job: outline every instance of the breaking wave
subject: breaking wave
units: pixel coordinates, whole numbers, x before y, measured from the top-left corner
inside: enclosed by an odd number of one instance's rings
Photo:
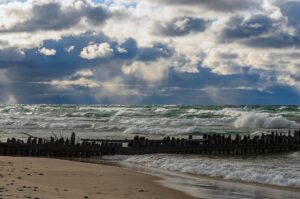
[[[115,135],[126,136],[137,135],[150,135],[154,136],[171,135],[188,135],[186,134],[200,135],[204,133],[232,133],[241,132],[248,133],[263,132],[267,129],[280,129],[299,128],[300,126],[296,121],[300,121],[300,111],[298,107],[283,106],[247,107],[236,107],[214,106],[209,107],[197,106],[104,106],[98,105],[86,106],[70,105],[0,105],[0,126],[8,131],[13,131],[13,129],[33,129],[37,128],[47,130],[51,133],[51,131],[57,129],[61,130],[65,129],[86,130],[90,130],[110,132]]]
[[[244,113],[239,116],[233,123],[234,128],[261,128],[272,129],[293,128],[299,128],[300,126],[299,124],[294,121],[291,121],[281,116],[274,116],[270,114],[266,113],[248,112],[249,113]]]
[[[281,186],[300,187],[300,167],[292,167],[283,162],[276,162],[280,160],[273,157],[271,158],[261,158],[245,160],[246,159],[232,158],[223,159],[225,158],[218,159],[214,158],[198,157],[188,157],[188,158],[181,156],[158,154],[160,155],[150,155],[132,156],[126,157],[123,161],[127,163],[131,163],[153,168],[171,171],[174,171],[192,174],[203,175],[214,177],[220,177],[231,180],[239,180],[247,182],[251,182]],[[296,158],[300,159],[298,154]],[[290,159],[290,156],[285,157]]]

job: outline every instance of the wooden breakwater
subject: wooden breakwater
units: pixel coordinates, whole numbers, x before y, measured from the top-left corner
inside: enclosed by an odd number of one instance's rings
[[[271,153],[279,153],[300,150],[300,130],[296,130],[292,133],[278,133],[273,132],[269,134],[263,134],[259,136],[250,137],[249,135],[242,136],[238,135],[233,136],[216,134],[210,135],[204,135],[199,139],[195,139],[191,136],[187,139],[166,137],[162,139],[148,139],[144,137],[135,136],[133,139],[115,140],[101,139],[82,139],[76,142],[76,138],[75,133],[72,133],[71,138],[56,138],[52,137],[48,140],[46,139],[29,136],[26,141],[13,138],[7,140],[7,142],[0,143],[0,155],[19,156],[57,157],[76,157],[87,158],[95,156],[123,154],[122,155],[144,154],[163,153],[192,154],[217,155],[245,155]]]

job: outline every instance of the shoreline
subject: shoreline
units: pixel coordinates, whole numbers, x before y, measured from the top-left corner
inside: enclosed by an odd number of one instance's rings
[[[216,188],[221,185],[221,188],[225,190],[227,189],[232,190],[244,189],[245,193],[247,193],[247,189],[260,193],[265,194],[268,192],[275,192],[278,194],[288,194],[292,198],[299,198],[296,195],[300,193],[300,189],[296,187],[281,186],[269,184],[264,184],[260,183],[243,181],[239,180],[225,179],[221,177],[217,177],[201,175],[197,174],[184,173],[173,171],[164,170],[153,168],[143,166],[130,163],[124,163],[117,161],[113,160],[97,159],[84,159],[80,160],[76,159],[71,160],[74,161],[80,161],[87,162],[95,164],[108,165],[125,169],[135,172],[157,177],[161,180],[156,181],[163,186],[185,193],[196,198],[199,198],[199,195],[203,197],[203,192],[199,191],[195,191],[191,190],[189,186],[194,186],[200,183]],[[206,198],[214,198],[214,195],[205,197]],[[194,181],[192,182],[185,183],[190,180]],[[178,180],[177,184],[173,182]],[[270,197],[268,193],[266,198]],[[232,197],[228,195],[229,198],[233,198]],[[271,199],[273,196],[271,193]],[[206,190],[203,191],[206,192]]]
[[[263,197],[268,199],[278,195],[283,195],[292,199],[297,198],[300,190],[296,188],[232,180],[224,179],[220,177],[215,177],[200,175],[194,175],[186,173],[181,173],[150,168],[138,165],[133,165],[99,159],[57,159],[33,157],[18,157],[0,156],[0,198],[86,198],[126,198],[130,199],[139,198],[153,199],[174,198],[190,199],[199,198],[239,198],[244,196],[251,198]]]
[[[117,161],[112,160],[98,159],[84,159],[80,160],[76,159],[69,159],[72,161],[77,161],[91,163],[95,164],[108,165],[115,166],[117,167],[130,169],[132,171],[139,172],[144,174],[158,176],[152,173],[152,171],[159,172],[157,173],[176,176],[180,176],[196,178],[201,178],[209,180],[213,180],[232,183],[248,185],[259,187],[262,186],[273,189],[291,191],[300,193],[300,187],[284,186],[282,186],[274,184],[266,184],[257,182],[238,180],[240,179],[226,179],[220,176],[213,176],[197,174],[187,173],[175,171],[164,170],[156,169],[158,168],[147,167],[140,165],[135,165],[131,163],[121,163]]]
[[[141,173],[124,168],[111,165],[99,164],[85,162],[73,161],[61,159],[56,159],[32,157],[16,157],[0,156],[0,198],[90,198],[103,198],[107,199],[120,198],[126,198],[130,199],[138,198],[161,199],[165,198],[186,199],[193,199],[195,198],[182,192],[164,186],[159,183],[162,179],[156,176]]]
[[[164,179],[161,183],[164,186],[179,190],[184,192],[195,197],[201,193],[202,196],[207,191],[205,187],[202,191],[196,190],[192,190],[188,193],[185,191],[189,189],[188,185],[194,186],[197,190],[206,186],[209,189],[213,188],[217,189],[221,189],[225,192],[238,192],[242,193],[244,191],[244,195],[253,194],[254,199],[257,192],[260,196],[265,194],[264,198],[273,198],[277,195],[284,194],[282,195],[288,194],[290,197],[287,198],[298,198],[298,194],[300,193],[300,189],[296,187],[291,187],[266,184],[237,180],[225,179],[221,177],[217,177],[201,175],[197,174],[183,173],[152,168],[144,167],[146,166],[127,164],[121,164],[121,166],[124,166],[134,171],[138,171],[142,173],[158,176]],[[207,194],[207,198],[215,198],[215,193],[212,193],[212,195]],[[234,198],[231,194],[226,193],[229,198]],[[196,186],[194,185],[200,184],[202,186]],[[178,181],[179,182],[173,182]]]

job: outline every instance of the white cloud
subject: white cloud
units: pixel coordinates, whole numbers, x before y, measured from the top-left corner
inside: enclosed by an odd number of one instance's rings
[[[56,50],[54,49],[48,49],[44,47],[40,49],[38,49],[39,53],[40,53],[46,56],[52,56],[56,54]]]
[[[69,47],[64,49],[65,51],[70,53],[72,51],[75,49],[75,45],[74,47],[73,45]]]
[[[89,59],[102,58],[107,57],[113,54],[113,49],[111,48],[109,43],[102,43],[100,44],[91,44],[86,47],[84,47],[80,54],[80,57],[85,59]]]
[[[65,89],[72,86],[80,86],[92,88],[100,87],[100,84],[98,82],[88,79],[84,77],[81,77],[81,78],[74,80],[68,80],[70,79],[62,80],[54,80],[50,82],[50,84],[56,87],[61,89]]]
[[[121,47],[117,47],[117,51],[120,53],[127,53],[127,50],[126,49]]]
[[[88,69],[86,70],[81,70],[76,72],[73,76],[75,77],[79,76],[84,77],[90,77],[94,75],[92,74],[94,74],[92,70]]]

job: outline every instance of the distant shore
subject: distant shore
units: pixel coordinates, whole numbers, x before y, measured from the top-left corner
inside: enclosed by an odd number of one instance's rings
[[[160,178],[136,172],[126,169],[109,165],[104,165],[56,159],[38,158],[6,157],[0,157],[0,198],[38,198],[42,199],[47,198],[73,198],[71,199],[81,198],[85,199],[89,198],[122,199],[120,198],[133,199],[139,198],[154,199],[172,198],[177,199],[187,199],[194,198],[179,191],[164,187],[157,182]]]

